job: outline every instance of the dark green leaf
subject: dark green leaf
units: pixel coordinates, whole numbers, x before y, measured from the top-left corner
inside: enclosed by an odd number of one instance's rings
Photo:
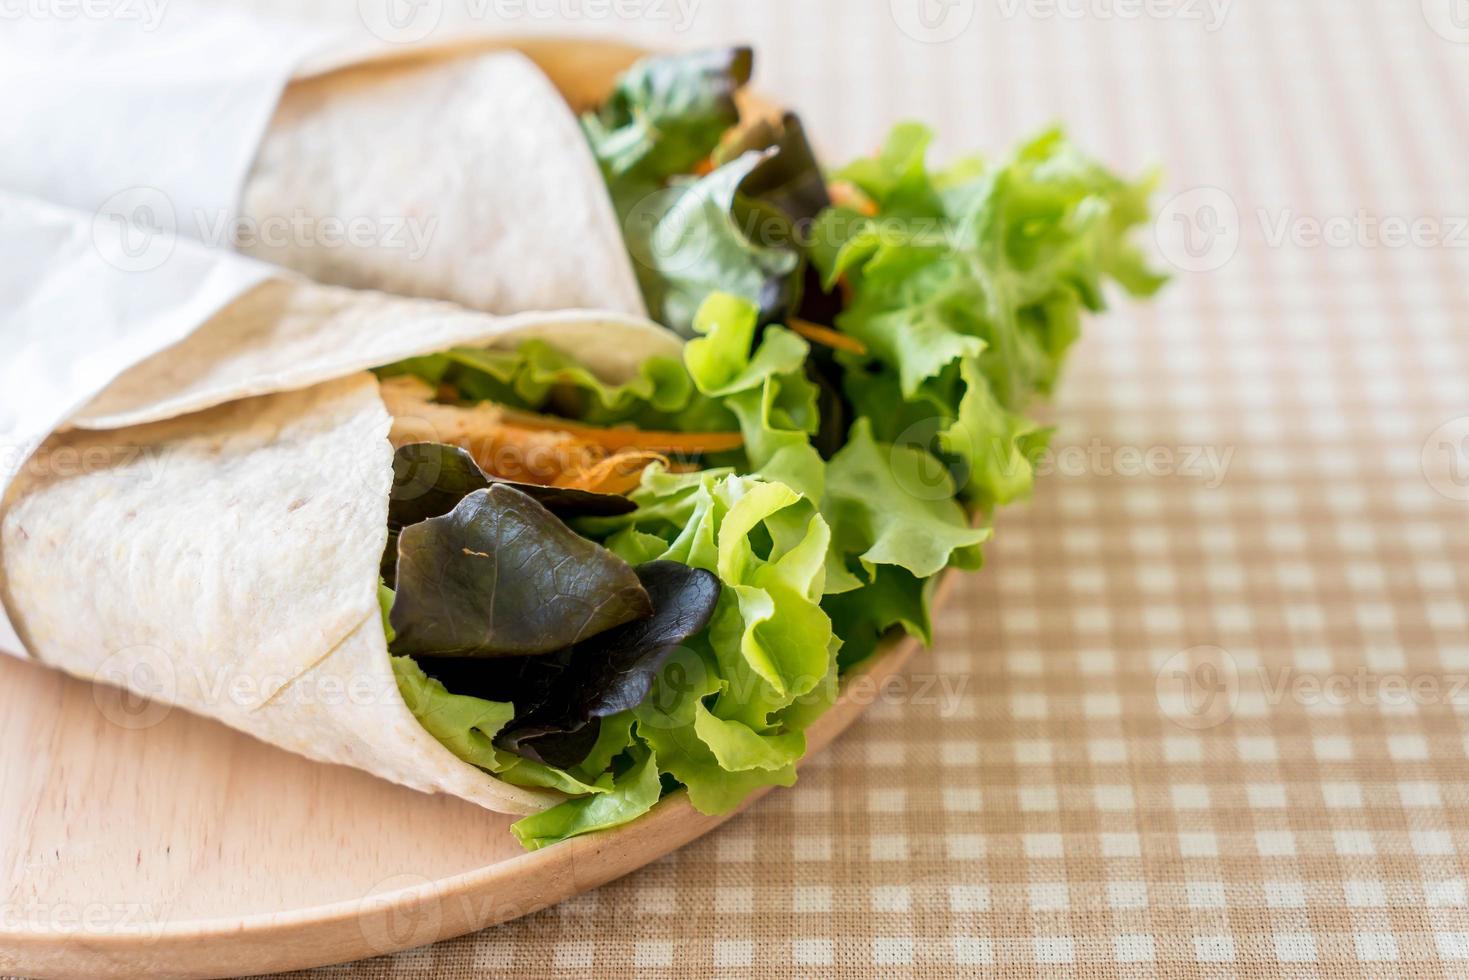
[[[498,484],[468,494],[450,513],[403,528],[399,535],[395,602],[390,617],[395,634],[394,654],[476,657],[524,656],[558,651],[613,627],[652,614],[651,600],[631,567],[610,552],[574,533],[542,505],[513,487]]]
[[[583,116],[583,126],[609,180],[639,180],[655,183],[673,175],[687,173],[713,152],[723,134],[739,120],[734,94],[750,80],[754,57],[749,47],[732,47],[645,58],[620,76],[613,94],[599,111]]]
[[[457,659],[420,658],[424,671],[443,682],[452,691],[489,700],[514,702],[515,719],[503,730],[497,744],[534,760],[563,768],[579,765],[598,739],[597,720],[636,708],[646,698],[655,677],[671,653],[707,627],[721,592],[719,580],[712,573],[672,561],[653,561],[637,567],[635,571],[652,601],[653,615],[601,633],[569,649],[541,657],[509,658],[486,662]]]
[[[624,496],[514,482],[488,476],[463,448],[439,443],[418,443],[398,447],[393,459],[394,481],[390,499],[389,525],[399,528],[448,513],[469,493],[497,484],[511,487],[530,496],[560,518],[614,516],[632,511],[636,506]]]
[[[810,233],[809,225],[831,202],[825,178],[799,119],[795,114],[787,113],[778,125],[763,120],[750,127],[730,148],[721,151],[721,156],[731,160],[750,150],[762,151],[774,148],[776,152],[766,157],[740,185],[740,195],[748,201],[762,203],[785,217],[792,230],[803,238]],[[765,244],[782,244],[765,240],[758,233],[751,236]]]

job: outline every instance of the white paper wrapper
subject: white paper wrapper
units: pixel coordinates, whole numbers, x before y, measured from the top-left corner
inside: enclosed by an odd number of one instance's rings
[[[187,235],[201,238],[194,216],[234,218],[244,180],[285,85],[303,62],[342,43],[337,35],[222,12],[209,14],[169,9],[156,24],[120,18],[6,18],[0,34],[0,85],[9,95],[0,101],[0,133],[7,151],[0,155],[0,186],[85,212],[153,207],[153,221],[170,223]]]
[[[279,272],[264,264],[165,233],[159,234],[0,190],[0,340],[5,350],[0,366],[0,497],[41,441],[125,371],[184,338],[245,291]],[[17,651],[21,645],[0,609],[0,650]]]

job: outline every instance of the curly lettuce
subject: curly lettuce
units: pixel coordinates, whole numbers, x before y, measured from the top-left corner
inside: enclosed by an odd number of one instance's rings
[[[1023,415],[1035,397],[1051,393],[1069,347],[1078,336],[1081,314],[1104,309],[1103,282],[1113,280],[1134,295],[1151,295],[1162,283],[1130,241],[1130,233],[1149,219],[1148,198],[1155,181],[1125,182],[1083,155],[1058,130],[1043,134],[995,165],[969,159],[934,173],[925,164],[931,132],[918,124],[899,125],[878,156],[856,162],[833,176],[854,188],[864,208],[836,207],[823,213],[814,230],[812,256],[830,289],[845,280],[851,297],[835,324],[867,347],[867,355],[842,354],[846,391],[859,416],[870,418],[879,439],[932,446],[954,472],[963,500],[984,509],[1025,497],[1033,485],[1033,460],[1050,433]]]

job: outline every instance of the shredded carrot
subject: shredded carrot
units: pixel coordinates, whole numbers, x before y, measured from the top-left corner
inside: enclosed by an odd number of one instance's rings
[[[828,192],[834,204],[850,208],[867,217],[875,217],[878,213],[878,207],[874,202],[853,185],[844,181],[837,181],[828,185]]]
[[[693,171],[693,175],[701,177],[713,172],[716,168],[713,155],[706,157],[694,166]]]
[[[806,339],[833,348],[864,356],[868,351],[867,346],[857,339],[831,328],[793,317],[787,322],[790,329]]]
[[[437,403],[435,388],[414,377],[396,377],[380,381],[380,391],[393,421],[389,440],[396,446],[427,441],[456,445],[466,450],[487,473],[506,479],[607,493],[627,494],[639,484],[643,470],[653,462],[676,466],[668,457],[686,457],[738,448],[743,443],[739,433],[697,433],[651,432],[628,428],[599,428],[539,414],[512,410],[488,401],[467,407]]]
[[[586,469],[565,474],[555,481],[555,486],[594,492],[626,495],[638,487],[644,468],[656,462],[668,465],[668,458],[660,454],[639,450],[630,450],[617,453]]]
[[[509,424],[528,429],[558,431],[613,452],[634,449],[677,454],[712,453],[729,451],[740,448],[744,442],[739,432],[671,432],[619,427],[608,428],[589,426],[554,417],[503,408],[503,415]]]

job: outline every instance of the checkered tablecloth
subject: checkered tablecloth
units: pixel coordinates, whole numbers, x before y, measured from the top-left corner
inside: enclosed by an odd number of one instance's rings
[[[935,647],[836,746],[807,763],[795,790],[776,792],[716,833],[623,880],[526,919],[430,948],[319,972],[320,977],[562,976],[935,976],[963,974],[1222,977],[1469,976],[1469,613],[1469,16],[1459,0],[891,0],[648,1],[635,21],[596,18],[574,0],[502,8],[507,30],[613,32],[662,47],[741,39],[757,45],[762,90],[797,107],[832,159],[871,148],[894,120],[922,116],[940,129],[940,153],[1001,147],[1055,119],[1104,160],[1135,171],[1156,161],[1166,172],[1157,248],[1178,278],[1154,306],[1121,305],[1089,327],[1052,414],[1060,433],[1035,502],[1002,514],[985,571],[965,578],[940,616]],[[498,6],[444,0],[446,28]]]

